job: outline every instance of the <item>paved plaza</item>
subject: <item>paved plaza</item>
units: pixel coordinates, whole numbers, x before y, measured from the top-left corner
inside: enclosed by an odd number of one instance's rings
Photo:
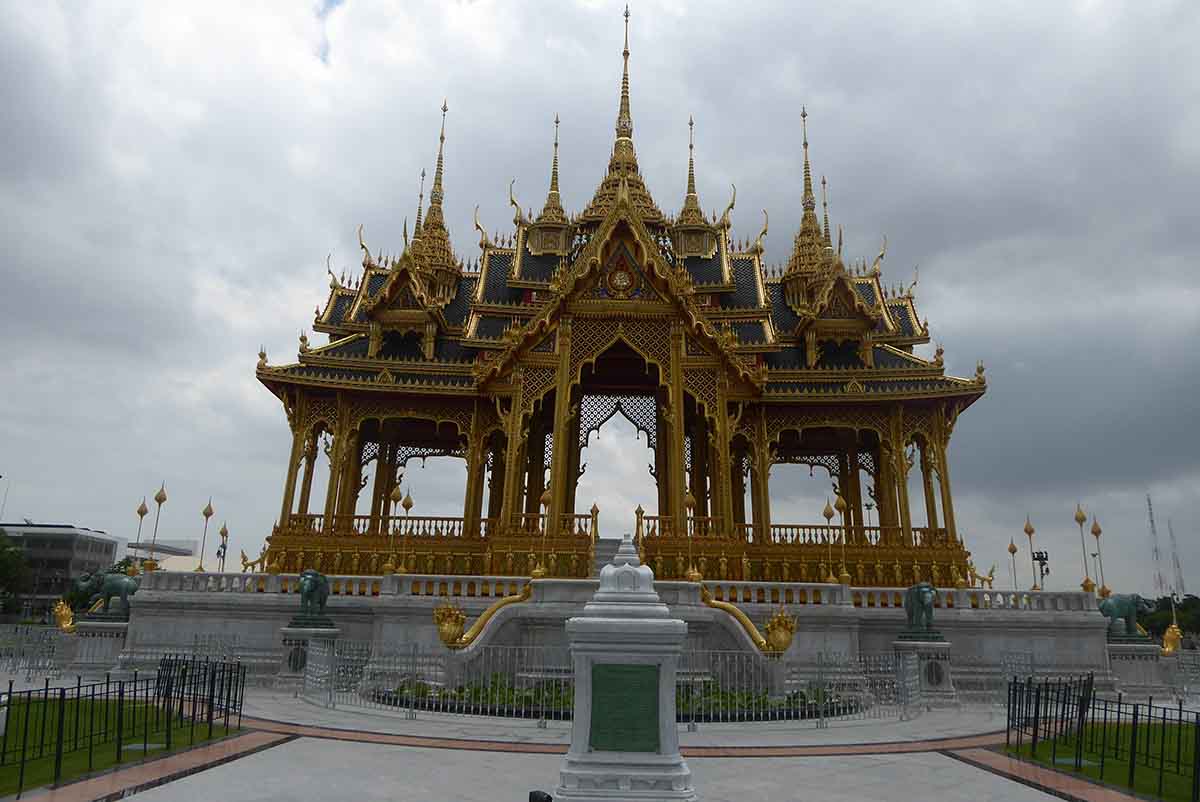
[[[228,740],[26,797],[47,802],[75,802],[132,797],[149,802],[186,802],[219,799],[229,802],[251,802],[294,799],[298,793],[317,799],[353,799],[359,802],[406,800],[454,800],[458,802],[524,802],[533,788],[554,791],[570,728],[554,721],[542,729],[533,722],[421,713],[414,721],[397,714],[320,707],[280,692],[259,690],[248,694],[244,734]],[[1130,798],[1070,777],[1010,760],[994,750],[1004,742],[1003,715],[994,708],[930,711],[910,720],[834,722],[825,730],[798,723],[701,725],[695,733],[681,726],[680,739],[700,799],[709,802],[739,801],[824,800],[1047,800],[1055,798],[1114,800]]]

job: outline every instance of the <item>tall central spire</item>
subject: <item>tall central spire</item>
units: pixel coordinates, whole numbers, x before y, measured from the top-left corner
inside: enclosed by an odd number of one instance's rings
[[[444,151],[445,135],[445,123],[448,105],[445,99],[441,108],[442,118],[439,140],[439,145],[433,185],[431,192],[431,204],[430,219],[433,215],[433,208],[437,208],[440,216],[443,198]]]
[[[585,221],[598,221],[604,218],[615,202],[621,182],[627,183],[630,197],[645,223],[660,226],[664,221],[663,215],[650,195],[639,173],[635,149],[632,138],[633,127],[630,109],[629,78],[629,10],[627,5],[624,12],[625,32],[623,54],[623,70],[618,113],[615,126],[615,142],[606,175],[591,201],[580,217]]]
[[[825,236],[822,232],[821,224],[815,212],[816,202],[809,159],[809,146],[807,136],[807,110],[802,106],[801,118],[802,128],[803,169],[802,217],[799,231],[794,239],[793,250],[788,262],[786,274],[811,272],[820,268],[824,263],[823,254],[825,242]]]
[[[445,123],[449,104],[444,100],[441,110],[442,114],[438,151],[433,182],[430,195],[430,203],[421,231],[420,246],[424,268],[439,276],[435,281],[435,297],[440,297],[451,290],[451,281],[442,277],[447,273],[457,273],[459,268],[451,246],[449,234],[445,226],[443,209],[444,191],[443,185],[444,163]]]
[[[553,150],[553,157],[549,191],[543,209],[535,222],[541,223],[545,222],[566,223],[566,216],[561,201],[559,190],[558,165],[559,125],[560,121],[557,113],[554,120],[555,126],[555,132]]]
[[[689,151],[687,185],[687,189],[682,209],[676,221],[678,224],[691,225],[701,225],[705,224],[703,213],[699,203],[695,180],[694,155],[694,119],[689,115]]]
[[[624,12],[625,26],[625,35],[623,53],[623,59],[624,63],[619,108],[615,129],[617,140],[626,139],[632,141],[632,121],[630,109],[629,88],[629,58],[630,54],[628,37],[630,12],[627,4]]]

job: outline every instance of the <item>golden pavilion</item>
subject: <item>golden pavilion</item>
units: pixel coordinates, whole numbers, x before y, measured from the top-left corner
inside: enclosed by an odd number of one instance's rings
[[[804,113],[800,224],[786,265],[769,269],[762,263],[767,220],[753,242],[735,242],[730,235],[736,189],[720,217],[701,212],[691,144],[681,210],[664,214],[642,179],[633,142],[627,18],[624,63],[611,157],[589,204],[574,215],[564,210],[559,193],[557,118],[548,192],[540,214],[525,213],[511,195],[513,233],[490,237],[476,219],[480,254],[469,266],[454,249],[444,219],[446,104],[429,198],[398,257],[371,256],[359,230],[363,271],[351,281],[332,276],[329,294],[312,327],[330,342],[312,346],[302,334],[297,363],[275,366],[260,351],[256,377],[283,402],[292,436],[278,523],[269,537],[260,567],[280,573],[312,568],[331,574],[417,573],[586,577],[592,573],[599,510],[577,508],[576,491],[588,436],[618,412],[634,424],[653,451],[654,510],[604,510],[612,531],[635,531],[638,547],[659,578],[831,582],[868,586],[903,586],[919,580],[960,587],[977,579],[955,522],[947,448],[958,414],[986,392],[982,363],[972,378],[946,376],[940,346],[931,361],[913,353],[931,338],[914,305],[913,288],[887,290],[880,278],[885,246],[871,264],[843,262],[841,238],[817,212]],[[410,516],[396,484],[407,461],[433,455],[465,459],[467,478],[461,517]],[[768,484],[772,466],[790,462],[829,472],[833,499],[818,524],[774,521]],[[329,478],[323,493],[313,493],[314,467],[327,460]],[[908,490],[912,469],[920,470],[920,512]]]

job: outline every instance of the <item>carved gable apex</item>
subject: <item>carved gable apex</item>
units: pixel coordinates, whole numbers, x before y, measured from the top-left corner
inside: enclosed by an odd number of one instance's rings
[[[673,266],[666,259],[655,238],[643,223],[627,194],[619,193],[615,204],[574,262],[561,271],[551,285],[551,295],[539,313],[518,330],[510,329],[511,342],[497,357],[477,367],[476,382],[482,385],[510,372],[520,359],[553,329],[566,308],[575,301],[587,301],[591,292],[627,294],[646,288],[639,299],[662,303],[664,315],[676,316],[689,336],[699,340],[733,372],[737,380],[760,389],[766,380],[763,371],[735,353],[736,342],[706,319],[695,301],[691,277],[682,266]]]
[[[436,307],[428,297],[423,277],[417,270],[410,253],[406,251],[392,268],[384,285],[366,307],[367,314],[373,320],[385,321],[399,316],[405,319],[415,319],[418,314],[423,320],[428,317],[432,307]]]
[[[810,314],[802,318],[799,329],[813,327],[821,329],[835,329],[841,331],[856,331],[867,332],[873,330],[881,317],[881,309],[866,305],[855,290],[850,279],[845,273],[838,272],[831,275],[817,290],[814,304]]]

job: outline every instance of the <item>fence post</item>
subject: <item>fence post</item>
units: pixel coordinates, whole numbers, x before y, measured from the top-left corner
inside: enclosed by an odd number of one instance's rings
[[[1132,790],[1134,786],[1137,752],[1137,741],[1138,729],[1139,707],[1138,703],[1134,703],[1131,731],[1131,739],[1129,755],[1129,768],[1127,778],[1127,786]]]
[[[116,722],[116,762],[119,764],[122,760],[123,745],[124,709],[124,693],[125,683],[123,679],[118,682],[118,688]]]
[[[1034,698],[1033,719],[1033,725],[1031,743],[1031,757],[1036,761],[1038,743],[1040,732],[1040,716],[1042,692],[1044,685],[1040,685],[1035,688]]]
[[[168,672],[166,680],[165,709],[164,713],[166,749],[169,753],[172,749],[174,723],[172,709],[172,703],[174,695],[173,683],[175,674],[173,665]]]
[[[44,681],[44,685],[42,693],[42,707],[41,724],[38,736],[38,758],[43,757],[45,748],[45,736],[47,723],[48,709],[49,687],[50,680],[47,676]]]
[[[1157,794],[1161,799],[1164,779],[1166,741],[1167,731],[1166,727],[1167,721],[1167,713],[1168,709],[1164,706],[1162,708],[1162,718],[1160,732],[1159,755],[1159,773],[1157,790]]]
[[[59,706],[54,771],[54,784],[57,785],[61,779],[62,771],[63,741],[64,737],[66,692],[66,688],[59,688]]]
[[[1103,700],[1103,712],[1102,735],[1100,751],[1100,763],[1099,770],[1101,783],[1103,783],[1107,743],[1108,700]]]
[[[32,690],[26,693],[26,700],[21,752],[17,794],[19,796],[23,788],[25,772],[26,752],[26,745],[28,740],[29,722],[30,710],[32,706]]]
[[[6,757],[8,736],[8,732],[11,725],[11,715],[13,696],[13,688],[14,682],[11,678],[8,682],[8,691],[5,697],[5,712],[4,710],[5,722],[4,731],[2,737],[2,744],[0,744],[0,766],[4,766],[6,761]]]
[[[214,713],[213,709],[216,686],[216,664],[209,673],[207,708],[208,739],[212,739],[213,735],[213,721]]]
[[[91,683],[89,687],[89,707],[88,750],[88,770],[90,773],[93,769],[93,760],[95,723],[94,719],[95,705],[96,683]]]
[[[1192,802],[1200,802],[1200,767],[1197,767],[1196,762],[1200,755],[1200,713],[1196,713],[1193,725],[1193,750],[1192,783],[1191,798]]]

